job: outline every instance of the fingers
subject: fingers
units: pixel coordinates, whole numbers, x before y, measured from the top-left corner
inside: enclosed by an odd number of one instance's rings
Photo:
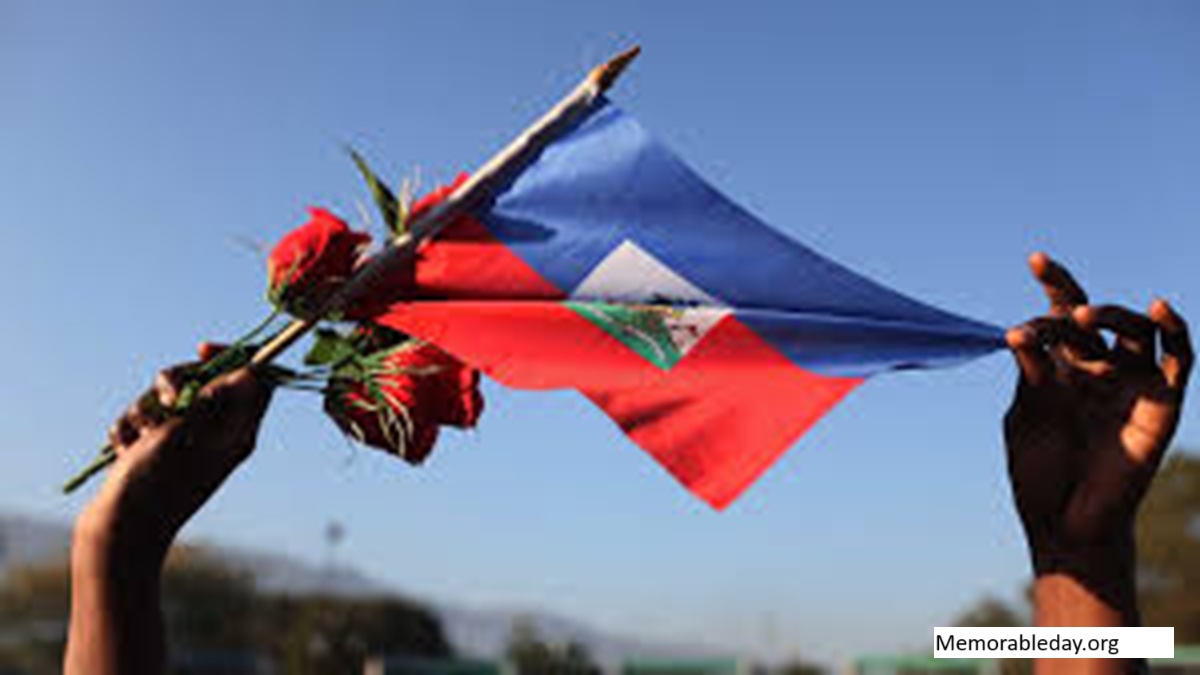
[[[118,450],[136,441],[144,431],[160,424],[170,416],[171,408],[178,392],[177,383],[179,376],[173,369],[160,372],[156,378],[154,385],[140,396],[118,419],[110,428],[108,435],[109,444]]]
[[[153,389],[162,405],[168,408],[174,407],[186,382],[187,374],[191,367],[187,365],[180,365],[158,372],[153,385]]]
[[[1093,332],[1085,329],[1067,317],[1046,316],[1033,319],[1024,324],[1033,331],[1033,335],[1042,347],[1048,349],[1066,350],[1067,354],[1061,356],[1073,362],[1086,358],[1101,357],[1105,349],[1096,352],[1094,343],[1100,337]]]
[[[120,449],[133,443],[147,430],[161,424],[169,418],[189,375],[195,368],[195,364],[189,363],[174,366],[161,371],[156,376],[150,388],[141,395],[111,426],[108,433],[108,442],[115,449]],[[200,347],[201,359],[209,358],[224,348],[204,342]]]
[[[1050,304],[1050,315],[1057,317],[1069,317],[1076,307],[1088,304],[1088,296],[1082,287],[1065,267],[1044,253],[1038,252],[1030,256],[1029,263],[1031,271],[1041,284]],[[1066,355],[1074,360],[1101,358],[1108,349],[1101,337],[1093,331],[1086,331],[1084,337],[1067,345],[1068,351]]]
[[[1154,364],[1155,348],[1156,324],[1147,316],[1116,305],[1101,305],[1076,307],[1072,314],[1075,321],[1086,330],[1102,329],[1112,332],[1116,337],[1115,351],[1122,356],[1128,356],[1150,367]]]
[[[1169,386],[1180,394],[1185,390],[1194,362],[1194,354],[1187,323],[1165,300],[1156,300],[1151,306],[1149,311],[1150,319],[1156,324],[1160,331],[1163,354],[1160,362]]]
[[[1077,306],[1087,304],[1088,300],[1086,293],[1066,268],[1041,251],[1030,256],[1029,265],[1033,274],[1043,286],[1051,307],[1052,315],[1068,315]]]
[[[1053,376],[1055,366],[1049,354],[1044,348],[1034,328],[1027,323],[1009,330],[1006,334],[1006,340],[1016,360],[1021,373],[1021,382],[1038,388]]]
[[[1112,375],[1115,369],[1113,364],[1096,354],[1094,343],[1098,336],[1083,329],[1070,319],[1061,317],[1039,317],[1009,331],[1005,336],[1021,370],[1023,383],[1037,387],[1057,379],[1086,380],[1103,379]]]
[[[248,438],[251,447],[260,421],[269,402],[273,388],[273,381],[245,368],[217,378],[203,389],[189,407],[188,418],[201,418],[198,423],[189,425],[193,432],[203,433],[206,428],[218,429],[227,443],[239,442]],[[189,391],[198,364],[190,363],[172,367],[158,373],[151,387],[120,415],[108,430],[108,442],[115,451],[121,452],[160,427],[179,411],[175,409],[185,391]],[[227,348],[221,345],[202,343],[198,350],[202,362],[209,361]]]
[[[126,446],[133,443],[138,438],[138,432],[123,413],[110,427],[107,434],[107,444],[115,450]]]

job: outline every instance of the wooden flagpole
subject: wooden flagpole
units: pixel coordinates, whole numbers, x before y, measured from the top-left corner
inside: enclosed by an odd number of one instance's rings
[[[296,319],[256,352],[251,361],[251,366],[262,366],[269,363],[315,327],[320,318],[335,313],[367,292],[380,280],[388,277],[388,271],[408,262],[421,242],[433,237],[459,215],[479,204],[493,193],[494,189],[523,167],[567,129],[611,86],[640,52],[640,46],[633,46],[591,70],[582,82],[540,118],[469,176],[467,180],[444,200],[409,223],[408,230],[362,268],[318,311],[313,319]]]

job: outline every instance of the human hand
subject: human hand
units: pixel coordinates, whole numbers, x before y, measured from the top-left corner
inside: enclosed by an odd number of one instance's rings
[[[1085,292],[1063,267],[1041,253],[1030,258],[1032,272],[1043,285],[1050,302],[1050,313],[1011,330],[1007,337],[1021,370],[1017,391],[1004,423],[1010,476],[1016,502],[1038,574],[1065,570],[1103,594],[1107,575],[1127,573],[1132,566],[1134,516],[1178,424],[1193,357],[1185,321],[1163,300],[1154,301],[1146,315],[1113,305],[1090,306]],[[1101,332],[1112,335],[1111,345],[1103,339]]]
[[[108,437],[118,456],[97,496],[86,506],[77,523],[77,537],[125,555],[161,561],[179,529],[192,517],[254,448],[259,426],[274,387],[270,381],[247,367],[219,377],[200,389],[184,414],[171,414],[171,408],[183,392],[187,373],[198,364],[188,364],[161,371],[151,389],[142,396],[113,424]],[[207,343],[200,348],[201,362],[210,360],[220,349]]]

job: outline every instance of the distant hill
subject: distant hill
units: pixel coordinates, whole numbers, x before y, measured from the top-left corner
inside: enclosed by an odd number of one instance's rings
[[[305,561],[273,553],[206,544],[206,549],[216,554],[230,565],[250,572],[261,590],[275,593],[305,595],[320,592],[346,597],[391,596],[414,600],[431,608],[441,618],[446,634],[459,653],[470,657],[493,658],[503,654],[514,621],[528,621],[543,639],[553,642],[575,641],[585,645],[602,664],[613,664],[625,657],[690,657],[712,655],[715,650],[647,643],[597,629],[582,621],[538,610],[482,609],[462,604],[412,595],[371,578],[352,568],[340,565],[332,569]],[[69,553],[70,528],[63,524],[23,515],[0,514],[0,578],[12,567],[63,557]]]
[[[69,549],[71,534],[71,528],[62,524],[20,515],[0,514],[0,574],[4,574],[11,567],[67,556]]]

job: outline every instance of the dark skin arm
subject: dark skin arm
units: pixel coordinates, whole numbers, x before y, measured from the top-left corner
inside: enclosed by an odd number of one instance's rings
[[[1085,292],[1064,267],[1040,253],[1029,259],[1034,276],[1042,283],[1050,302],[1050,313],[1011,330],[1007,337],[1020,369],[1020,381],[1004,426],[1014,498],[1027,537],[1034,573],[1035,623],[1040,626],[1135,626],[1140,624],[1135,585],[1135,545],[1133,531],[1136,514],[1177,426],[1194,357],[1185,321],[1164,301],[1154,301],[1145,314],[1114,305],[1091,305]],[[1042,659],[1035,664],[1038,675],[1134,673],[1135,662],[1116,659]]]
[[[68,675],[157,675],[165,671],[165,639],[159,597],[162,568],[168,549],[182,527],[253,450],[259,425],[271,395],[272,386],[247,368],[222,377],[205,387],[186,416],[167,418],[158,411],[179,395],[179,369],[162,372],[150,392],[160,405],[156,406],[143,397],[115,423],[109,435],[118,456],[97,496],[82,511],[76,523],[72,552],[72,606],[64,671]],[[213,347],[201,348],[201,358],[212,356]]]

